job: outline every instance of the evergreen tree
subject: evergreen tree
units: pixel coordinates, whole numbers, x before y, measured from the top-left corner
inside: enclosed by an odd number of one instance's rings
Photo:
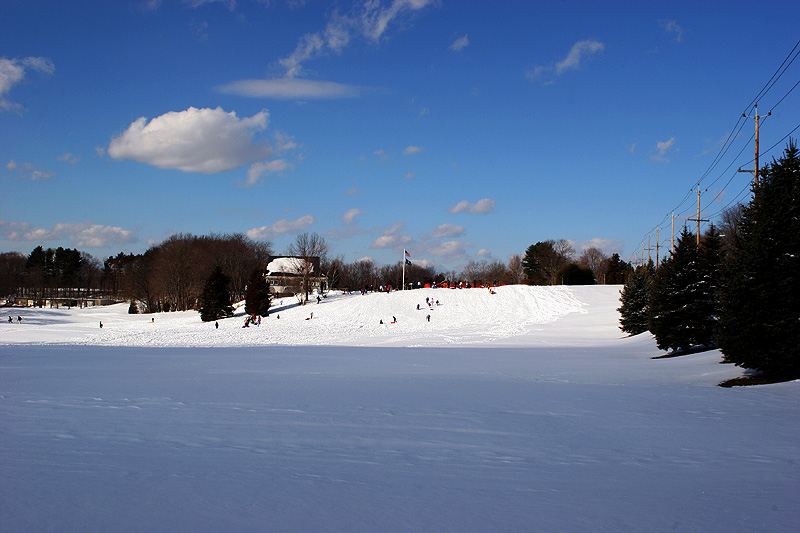
[[[248,315],[256,314],[262,316],[267,316],[270,305],[271,297],[269,290],[269,286],[266,281],[263,269],[259,267],[253,270],[248,280],[246,291],[246,297],[245,310]]]
[[[719,291],[721,312],[717,341],[727,361],[740,366],[789,377],[800,377],[800,155],[795,142],[790,142],[782,157],[761,172],[762,179],[758,188],[753,187],[754,197],[744,210],[732,248],[723,261]]]
[[[522,268],[526,279],[535,281],[534,283],[539,284],[543,283],[544,278],[543,269],[539,260],[540,249],[542,248],[542,243],[538,243],[527,248],[522,260]]]
[[[620,313],[620,329],[631,335],[642,333],[648,330],[649,296],[653,281],[654,269],[651,261],[646,267],[638,267],[629,277],[620,293],[621,307],[617,309]]]
[[[556,284],[565,285],[589,285],[595,283],[594,275],[591,269],[587,267],[583,267],[575,263],[571,263],[559,269],[556,279]]]
[[[226,317],[233,316],[233,307],[231,304],[230,287],[230,279],[222,270],[220,266],[216,266],[206,281],[200,297],[200,308],[201,320],[206,322],[211,321]]]
[[[715,316],[709,311],[709,301],[713,301],[713,295],[709,295],[710,287],[700,270],[698,258],[699,254],[695,236],[685,227],[679,238],[674,254],[660,265],[655,277],[649,302],[649,329],[654,334],[658,348],[686,351],[696,345],[711,345],[713,338]]]
[[[633,267],[628,263],[621,260],[618,253],[614,253],[609,260],[605,270],[604,281],[605,284],[622,284],[626,283],[628,276],[633,273]]]

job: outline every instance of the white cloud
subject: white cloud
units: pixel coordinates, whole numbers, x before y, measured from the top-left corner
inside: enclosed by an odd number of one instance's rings
[[[587,58],[595,55],[601,52],[605,49],[605,44],[594,40],[577,41],[571,48],[567,55],[563,60],[552,65],[542,66],[542,65],[531,68],[526,71],[526,77],[532,80],[542,80],[546,83],[552,83],[552,76],[560,76],[566,71],[580,68],[581,62]]]
[[[352,85],[348,85],[334,82],[287,77],[274,79],[253,79],[234,81],[218,87],[217,91],[226,94],[232,94],[240,96],[262,98],[316,100],[354,98],[359,97],[367,88]]]
[[[291,221],[287,219],[282,219],[269,226],[265,226],[251,229],[246,232],[246,236],[252,239],[271,239],[286,233],[303,231],[312,225],[314,221],[314,216],[307,214],[295,220]]]
[[[56,158],[60,161],[66,162],[71,164],[75,164],[81,160],[80,156],[73,155],[73,154],[69,152],[65,152],[65,153],[58,157]]]
[[[294,167],[284,159],[278,159],[270,161],[253,163],[248,169],[246,182],[241,187],[248,187],[254,185],[259,182],[262,176],[291,169]]]
[[[303,73],[303,63],[324,54],[331,53],[340,53],[358,35],[374,42],[379,40],[393,20],[406,13],[420,10],[428,5],[432,4],[435,0],[391,0],[386,6],[382,0],[361,0],[349,14],[342,14],[337,11],[334,12],[323,30],[319,32],[306,34],[301,37],[294,51],[278,62],[286,69],[286,78],[295,78]]]
[[[191,107],[184,111],[166,113],[149,121],[144,116],[133,122],[124,133],[112,139],[107,151],[113,159],[130,159],[161,168],[181,170],[185,172],[200,172],[210,174],[222,172],[267,159],[274,154],[270,144],[254,141],[254,134],[264,130],[268,123],[268,112],[264,110],[248,118],[238,118],[235,112],[225,112],[220,106],[215,109]]]
[[[28,223],[19,223],[0,221],[0,234],[10,241],[49,241],[70,240],[76,247],[97,248],[106,247],[115,244],[136,242],[138,240],[132,231],[117,227],[94,224],[88,222],[80,223],[57,223],[50,229],[32,226]]]
[[[615,253],[621,253],[623,249],[623,246],[613,239],[605,239],[597,237],[578,243],[569,242],[574,248],[580,252],[592,247],[596,248],[608,255]]]
[[[469,40],[467,35],[465,35],[457,39],[450,45],[449,49],[453,51],[460,51],[469,45]]]
[[[404,222],[397,221],[388,228],[384,229],[383,235],[374,240],[370,247],[371,248],[390,249],[397,249],[410,243],[414,239],[402,233],[405,226]]]
[[[667,33],[673,34],[676,42],[681,44],[685,32],[683,28],[674,20],[663,20],[659,22],[661,26]]]
[[[484,198],[474,204],[470,204],[467,200],[462,200],[454,206],[448,209],[448,212],[455,214],[460,212],[486,214],[490,213],[494,210],[495,204],[495,200]]]
[[[24,162],[21,164],[16,163],[13,159],[6,164],[5,168],[10,171],[17,173],[21,177],[33,181],[49,179],[55,176],[55,173],[50,171],[38,169],[31,162]]]
[[[600,42],[592,40],[577,41],[573,46],[565,59],[555,65],[555,69],[557,76],[567,70],[578,69],[582,60],[586,57],[599,53],[605,49],[605,45]]]
[[[412,155],[420,153],[423,149],[423,148],[418,146],[410,145],[403,150],[403,154],[406,155]]]
[[[50,59],[41,57],[28,57],[21,59],[10,59],[3,57],[0,60],[0,111],[7,110],[14,110],[18,111],[22,109],[21,105],[6,100],[6,96],[14,86],[23,80],[27,71],[34,71],[51,76],[55,70],[54,64]]]
[[[446,263],[456,259],[465,257],[467,255],[465,249],[474,246],[471,242],[451,240],[432,247],[427,250],[428,254],[442,258],[442,261]]]
[[[484,248],[480,248],[476,253],[476,257],[489,257],[492,255],[491,254],[490,250]]]
[[[355,217],[364,213],[359,208],[353,208],[344,213],[342,218],[345,225],[351,225],[355,223]]]
[[[656,145],[655,152],[651,157],[651,160],[661,162],[669,162],[670,160],[667,156],[668,152],[674,147],[676,141],[675,136],[666,141],[657,141]]]
[[[442,238],[452,238],[461,236],[465,233],[465,229],[463,226],[447,223],[442,224],[432,231],[430,236],[435,239]]]

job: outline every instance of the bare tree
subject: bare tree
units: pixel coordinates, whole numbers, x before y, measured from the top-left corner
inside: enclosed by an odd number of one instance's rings
[[[602,251],[595,247],[589,247],[583,251],[578,261],[578,264],[583,267],[589,268],[592,272],[595,278],[599,280],[601,277],[601,272],[608,258]]]
[[[509,284],[519,284],[523,278],[522,258],[521,254],[514,254],[509,258],[507,270],[507,280]]]
[[[310,290],[311,277],[316,276],[321,276],[321,271],[315,271],[315,265],[318,270],[320,265],[327,256],[328,246],[324,238],[316,233],[306,233],[308,232],[297,235],[294,243],[290,244],[287,250],[287,255],[294,257],[294,263],[295,271],[301,276],[302,282],[302,288],[305,296],[304,303],[308,301],[308,297]]]

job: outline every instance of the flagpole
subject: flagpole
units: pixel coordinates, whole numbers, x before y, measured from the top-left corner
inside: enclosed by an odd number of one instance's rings
[[[404,248],[404,251],[402,259],[402,289],[400,290],[405,290],[405,275],[406,255],[406,251]]]

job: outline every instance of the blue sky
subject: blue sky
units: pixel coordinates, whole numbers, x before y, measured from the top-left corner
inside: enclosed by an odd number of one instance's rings
[[[444,270],[459,269],[468,259],[505,259],[539,240],[564,238],[579,251],[593,245],[629,260],[658,225],[662,242],[669,238],[669,214],[676,208],[678,226],[693,213],[697,195],[686,194],[701,180],[703,217],[711,216],[743,195],[750,175],[735,171],[752,160],[754,120],[737,121],[776,72],[783,73],[759,100],[759,114],[773,113],[761,126],[762,161],[778,156],[783,143],[766,155],[762,153],[800,124],[800,60],[779,71],[799,39],[800,4],[793,1],[760,2],[479,2],[443,0],[247,0],[1,1],[0,46],[0,251],[30,252],[35,246],[79,248],[101,259],[121,251],[140,253],[174,233],[241,233],[269,241],[281,253],[300,231],[319,232],[347,262],[369,257],[380,263],[398,262],[405,247],[415,260]],[[712,166],[732,131],[739,131],[716,165]]]

